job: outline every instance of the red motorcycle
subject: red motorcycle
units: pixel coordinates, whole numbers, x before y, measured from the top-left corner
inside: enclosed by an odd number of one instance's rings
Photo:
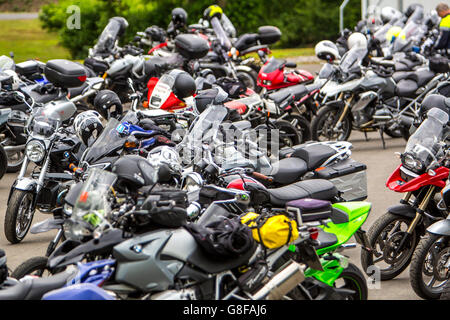
[[[450,163],[448,162],[446,154],[448,150],[443,143],[443,131],[449,117],[447,113],[434,107],[427,113],[427,118],[409,139],[404,152],[400,157],[402,162],[390,176],[387,181],[386,186],[391,190],[404,194],[399,205],[395,205],[388,208],[387,212],[378,218],[368,231],[368,237],[373,252],[362,249],[361,256],[362,267],[368,275],[373,275],[378,269],[381,280],[393,279],[405,270],[410,263],[416,247],[421,238],[426,232],[427,227],[439,220],[447,217],[447,210],[442,204],[441,190],[445,187],[449,174]]]
[[[308,84],[313,82],[314,76],[309,72],[305,70],[300,70],[286,71],[285,68],[295,68],[297,67],[296,63],[290,62],[285,61],[287,60],[278,59],[271,57],[261,68],[258,75],[257,81],[257,85],[265,89],[266,92],[283,88],[299,84]]]

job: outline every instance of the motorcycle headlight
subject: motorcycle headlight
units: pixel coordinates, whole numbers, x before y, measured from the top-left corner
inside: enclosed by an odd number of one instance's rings
[[[26,151],[26,155],[30,160],[34,162],[38,162],[42,161],[45,155],[46,148],[45,147],[43,143],[37,140],[32,140],[27,143],[25,153]]]
[[[92,235],[92,231],[89,225],[83,221],[74,221],[70,219],[69,219],[64,222],[64,234],[66,238],[71,240],[78,241],[82,241],[87,237],[93,236]]]
[[[189,192],[197,191],[197,190],[201,189],[201,188],[203,184],[203,180],[199,174],[190,173],[185,179],[184,182],[183,190],[185,190]]]
[[[410,154],[406,154],[403,158],[402,162],[404,166],[411,170],[416,171],[414,172],[420,171],[423,169],[423,165],[421,161],[416,159],[411,155]]]

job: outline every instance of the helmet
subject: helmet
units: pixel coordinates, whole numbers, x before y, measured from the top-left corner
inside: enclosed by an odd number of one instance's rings
[[[173,9],[171,13],[172,17],[172,22],[174,26],[181,27],[185,26],[187,23],[187,19],[188,15],[186,11],[182,8],[178,8],[180,7]]]
[[[177,69],[173,69],[167,74],[175,79],[173,86],[173,91],[177,98],[182,99],[192,96],[196,90],[196,86],[195,81],[192,76],[188,73],[182,70]]]
[[[205,20],[208,20],[213,18],[214,17],[218,17],[216,18],[221,19],[223,12],[222,8],[220,6],[216,5],[212,5],[205,9],[203,15],[203,16]]]
[[[123,107],[121,102],[117,94],[110,90],[101,90],[96,96],[94,100],[94,104],[95,110],[101,114],[104,119],[109,120],[109,117],[118,118],[122,115],[123,111]]]
[[[157,171],[152,164],[145,158],[135,155],[125,155],[117,160],[112,167],[112,172],[118,176],[117,189],[121,192],[126,192],[128,191],[135,192],[141,187],[154,184],[158,181]]]
[[[347,44],[349,50],[353,48],[354,47],[367,47],[367,38],[363,34],[358,32],[354,32],[348,37]]]
[[[75,132],[78,138],[88,147],[92,142],[96,140],[97,138],[102,132],[104,128],[102,123],[100,119],[100,115],[98,112],[91,110],[80,113],[76,116],[74,122],[74,126]]]
[[[387,31],[386,36],[386,40],[388,43],[392,43],[396,38],[400,36],[403,39],[405,39],[405,34],[401,31],[403,31],[401,27],[397,26],[393,26]]]
[[[340,59],[340,56],[339,51],[336,45],[336,44],[331,41],[327,40],[323,40],[318,43],[315,47],[315,53],[318,58],[324,60],[331,60]]]
[[[158,174],[160,182],[165,182],[169,181],[173,174],[181,174],[181,159],[178,153],[174,148],[167,146],[158,146],[150,151],[148,155],[147,154],[147,159],[153,166],[158,168]]]
[[[388,23],[390,21],[394,18],[400,16],[401,14],[398,10],[392,7],[388,6],[387,7],[383,7],[381,10],[380,16],[383,23],[384,24]]]
[[[151,26],[146,29],[145,32],[151,39],[153,41],[160,42],[164,42],[166,39],[165,31],[161,28],[157,26]]]
[[[404,14],[407,18],[410,18],[416,11],[417,9],[417,13],[423,12],[423,7],[421,4],[417,3],[412,3],[414,4],[409,5],[405,11]]]

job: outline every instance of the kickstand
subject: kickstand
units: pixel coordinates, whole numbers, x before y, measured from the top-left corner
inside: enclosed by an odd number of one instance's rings
[[[364,133],[366,142],[369,141],[367,134],[367,133],[365,130]]]
[[[382,141],[383,147],[383,149],[387,149],[386,148],[384,137],[384,134],[383,129],[384,128],[380,127],[379,132],[380,132],[380,136]]]

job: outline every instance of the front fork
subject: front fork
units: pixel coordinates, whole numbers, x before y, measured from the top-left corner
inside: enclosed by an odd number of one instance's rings
[[[431,199],[434,194],[435,186],[431,185],[425,196],[416,210],[416,214],[414,218],[408,228],[399,245],[394,252],[396,256],[403,247],[411,238],[414,231],[421,220],[424,213]],[[405,204],[409,203],[412,193],[408,192],[402,200],[401,203]]]
[[[340,116],[338,120],[335,125],[335,130],[336,132],[341,129],[341,125],[350,109],[350,105],[352,101],[354,96],[353,95],[348,99],[346,100],[345,105],[343,111]],[[341,100],[343,97],[343,93],[341,93],[338,99],[339,100]]]

